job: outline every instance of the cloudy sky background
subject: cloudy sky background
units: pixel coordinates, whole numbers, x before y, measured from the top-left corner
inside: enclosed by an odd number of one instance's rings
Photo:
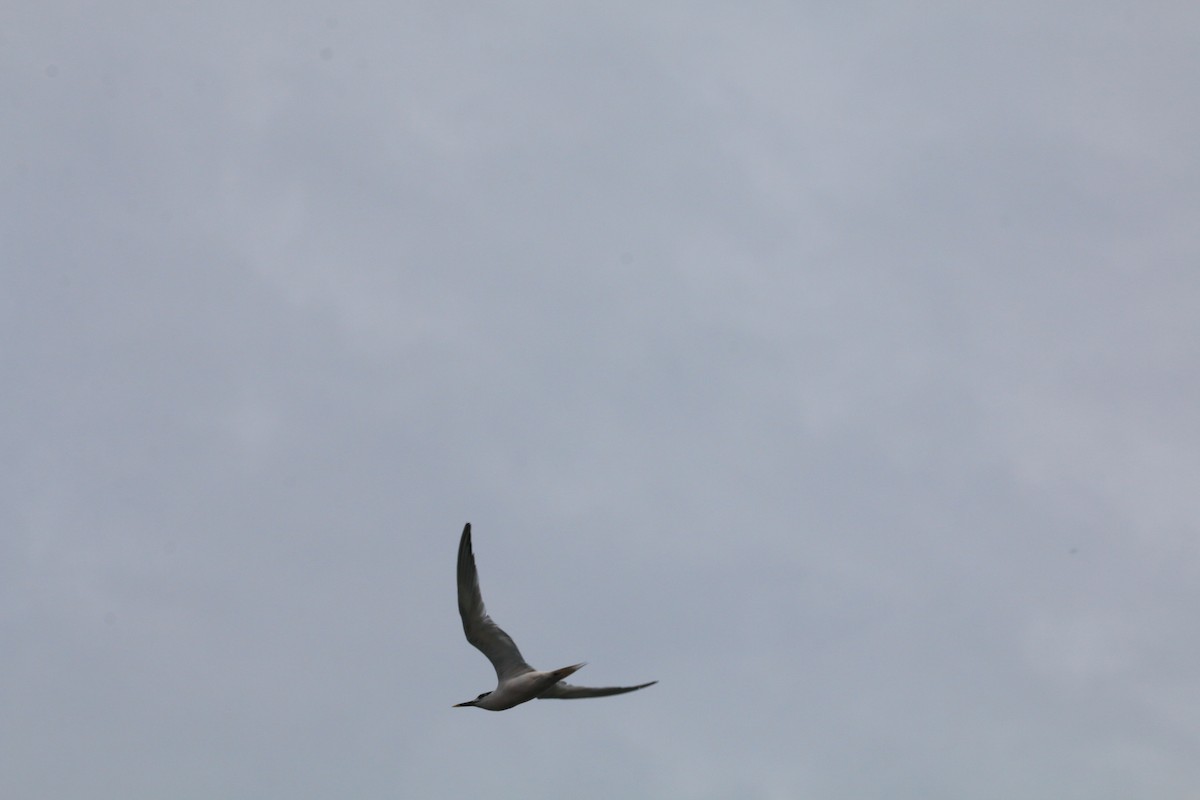
[[[0,788],[6,798],[839,798],[1080,800],[1196,797],[1200,787],[1200,313],[1200,8],[1181,2],[511,4],[503,9],[448,3],[18,3],[0,22],[0,302],[4,475],[0,483]],[[488,607],[538,667],[588,661],[579,683],[662,682],[638,695],[575,703],[537,702],[500,714],[449,707],[493,686],[491,666],[462,639],[452,586],[458,533],[469,519]]]

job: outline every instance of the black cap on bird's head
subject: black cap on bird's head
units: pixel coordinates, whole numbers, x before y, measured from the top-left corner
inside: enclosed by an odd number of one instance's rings
[[[475,706],[483,699],[491,694],[491,692],[485,692],[481,694],[474,700],[456,704],[452,707],[468,707]]]

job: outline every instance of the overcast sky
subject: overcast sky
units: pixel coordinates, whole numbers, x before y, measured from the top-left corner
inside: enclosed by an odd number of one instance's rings
[[[1200,8],[1189,2],[830,3],[511,3],[502,8],[439,2],[17,3],[0,19],[0,687],[0,790],[6,799],[171,800],[295,798],[891,798],[895,800],[1193,800],[1200,791],[1200,54]],[[533,664],[547,669],[587,660],[579,684],[661,683],[628,697],[530,703],[500,714],[450,707],[494,686],[491,665],[464,640],[455,605],[454,556],[463,522],[472,521],[484,599]]]

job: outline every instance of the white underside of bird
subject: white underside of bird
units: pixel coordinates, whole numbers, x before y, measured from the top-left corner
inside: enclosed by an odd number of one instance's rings
[[[658,681],[623,687],[584,687],[567,684],[564,679],[583,667],[582,663],[547,671],[536,670],[525,661],[514,642],[487,614],[481,595],[471,541],[471,525],[467,522],[460,540],[457,565],[458,604],[466,638],[492,662],[497,675],[497,689],[479,695],[475,700],[459,703],[454,707],[475,707],[493,711],[505,710],[533,699],[574,699],[606,696],[627,693],[651,686]]]

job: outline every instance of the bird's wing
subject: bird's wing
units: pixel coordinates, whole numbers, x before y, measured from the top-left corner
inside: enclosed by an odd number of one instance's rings
[[[471,541],[471,526],[468,522],[463,531],[459,547],[457,565],[458,604],[467,641],[481,651],[491,662],[496,670],[498,681],[502,682],[508,678],[534,670],[524,660],[515,643],[487,614],[481,595]]]
[[[657,680],[639,685],[623,687],[584,687],[572,685],[561,681],[553,684],[550,688],[539,695],[539,699],[576,699],[609,696],[631,692],[656,684]]]

